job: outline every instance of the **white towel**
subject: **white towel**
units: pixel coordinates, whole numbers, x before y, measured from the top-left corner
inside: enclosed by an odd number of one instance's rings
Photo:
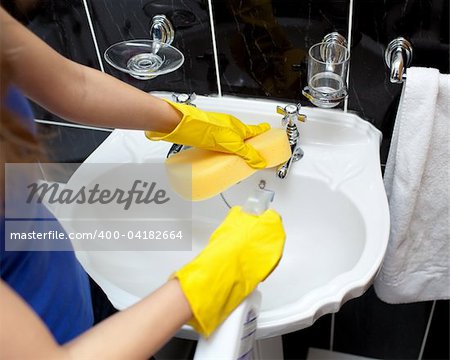
[[[407,72],[407,79],[402,92],[384,176],[384,182],[389,202],[391,217],[391,225],[390,238],[383,265],[374,283],[375,291],[380,299],[389,303],[405,303],[450,298],[449,254],[450,250],[449,223],[449,135],[450,113],[450,75],[441,75],[438,70],[430,68],[410,68]]]

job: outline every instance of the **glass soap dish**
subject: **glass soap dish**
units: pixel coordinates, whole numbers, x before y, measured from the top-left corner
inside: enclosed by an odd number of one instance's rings
[[[176,70],[181,67],[184,62],[184,56],[179,50],[169,44],[154,40],[138,39],[140,40],[128,40],[114,44],[107,49],[104,54],[105,59],[110,65],[119,70],[128,74],[137,79],[144,80],[148,80],[160,75],[166,74]]]

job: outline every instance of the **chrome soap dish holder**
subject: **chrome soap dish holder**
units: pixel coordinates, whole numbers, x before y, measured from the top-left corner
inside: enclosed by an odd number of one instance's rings
[[[175,32],[171,23],[165,15],[155,15],[152,20],[150,31],[150,39],[139,39],[122,41],[112,45],[105,51],[104,56],[105,60],[113,67],[139,80],[148,80],[160,75],[166,74],[176,70],[181,67],[184,62],[184,55],[177,49],[170,44],[174,41]]]
[[[308,85],[302,90],[302,94],[314,105],[323,108],[332,108],[340,104],[347,96],[347,74],[350,55],[345,37],[337,32],[333,32],[326,35],[321,41],[310,48],[308,54],[308,72],[307,77]]]

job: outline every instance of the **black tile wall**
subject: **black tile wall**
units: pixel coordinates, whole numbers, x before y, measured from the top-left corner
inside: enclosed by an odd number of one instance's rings
[[[450,359],[450,327],[449,323],[450,315],[450,306],[449,301],[437,301],[435,306],[434,313],[423,356],[423,360],[444,359]]]
[[[329,32],[336,31],[347,37],[349,1],[345,0],[311,1],[291,1],[275,0],[271,1],[251,0],[213,0],[213,7],[219,57],[220,76],[223,94],[256,96],[290,100],[309,104],[301,95],[301,89],[305,86],[307,53],[310,46],[318,42]]]
[[[310,347],[325,349],[329,348],[330,344],[330,335],[332,319],[332,315],[328,314],[317,319],[313,325],[300,331],[293,332],[285,335],[282,337],[283,343],[283,351],[284,359],[289,360],[295,360],[306,359]]]
[[[106,72],[145,91],[159,90],[208,94],[221,93],[240,96],[268,97],[310,105],[301,94],[306,78],[306,56],[308,48],[330,31],[337,31],[348,38],[349,6],[353,4],[351,60],[349,86],[348,109],[356,112],[379,128],[384,135],[381,151],[381,162],[386,162],[392,130],[402,86],[388,81],[388,69],[384,62],[384,49],[392,39],[401,36],[411,40],[414,50],[412,66],[434,67],[445,73],[449,73],[449,0],[303,0],[211,0],[212,4],[219,64],[220,90],[217,85],[209,15],[208,0],[175,0],[168,2],[161,0],[88,0],[101,55],[108,46],[119,41],[137,38],[149,38],[150,19],[157,14],[166,14],[174,25],[176,33],[173,45],[180,49],[186,57],[184,66],[173,73],[147,81],[136,80],[104,64]],[[430,312],[431,302],[400,305],[389,305],[380,301],[371,288],[364,295],[345,304],[335,316],[334,339],[334,350],[364,356],[387,359],[414,359],[418,357]],[[80,0],[39,0],[35,9],[21,10],[14,6],[12,1],[0,0],[3,5],[40,37],[65,56],[92,67],[99,68],[84,9]],[[40,124],[40,134],[45,136],[57,162],[81,162],[108,136],[108,132]],[[308,346],[327,348],[330,343],[331,315],[326,315],[315,322],[311,327],[284,336],[283,342],[286,359],[305,359]],[[425,360],[449,358],[449,301],[438,300],[423,355]],[[36,106],[36,117],[49,120],[58,119]]]
[[[381,2],[376,0],[354,1],[354,9],[349,89],[349,109],[355,110],[364,118],[370,121],[383,132],[384,136],[381,152],[381,162],[385,163],[402,86],[401,84],[391,84],[389,80],[388,69],[384,61],[384,50],[390,41],[400,36],[409,40],[413,47],[413,58],[411,66],[431,67],[439,69],[443,73],[449,73],[449,1],[433,0],[428,1],[418,0],[407,1],[403,0],[389,0]]]
[[[384,303],[378,299],[373,289],[371,287],[362,297],[351,300],[345,304],[335,316],[335,336],[334,347],[335,351],[379,359],[418,359],[430,312],[431,306],[430,302],[392,305]]]
[[[45,151],[48,162],[63,163],[81,163],[110,135],[110,131],[96,130],[56,125],[37,123],[38,134],[42,142],[46,147]]]

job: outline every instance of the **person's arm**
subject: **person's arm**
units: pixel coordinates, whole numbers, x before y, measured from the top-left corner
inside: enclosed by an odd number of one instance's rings
[[[51,112],[70,121],[114,128],[126,128],[158,131],[167,133],[173,130],[181,119],[181,114],[166,102],[137,89],[109,75],[88,67],[73,62],[59,54],[7,13],[4,9],[0,7],[0,35],[1,59],[7,62],[12,76],[12,81],[30,98]]]
[[[240,207],[233,207],[221,225],[214,231],[207,246],[193,259],[173,274],[171,280],[154,292],[126,310],[115,314],[63,346],[56,344],[45,326],[23,301],[4,282],[0,280],[0,348],[2,357],[24,359],[28,358],[119,359],[147,359],[161,347],[186,322],[204,336],[209,336],[259,283],[268,277],[278,264],[281,258],[284,246],[285,236],[281,218],[275,211],[269,210],[258,216],[245,213]]]
[[[5,61],[12,75],[11,80],[30,98],[51,112],[70,121],[114,128],[122,128],[146,130],[149,140],[162,140],[209,150],[235,154],[243,158],[251,167],[259,169],[266,167],[266,162],[251,145],[245,143],[245,140],[266,131],[271,127],[267,122],[256,125],[246,125],[232,115],[208,112],[159,99],[97,70],[76,63],[60,55],[12,17],[0,7],[0,34],[1,56],[0,61]]]
[[[63,346],[57,344],[43,323],[21,298],[2,281],[0,281],[0,345],[2,357],[25,359],[29,358],[56,359],[68,358],[79,359],[147,359],[161,348],[192,315],[189,304],[184,295],[177,280],[171,280],[153,293],[135,305],[108,318],[99,324]]]

